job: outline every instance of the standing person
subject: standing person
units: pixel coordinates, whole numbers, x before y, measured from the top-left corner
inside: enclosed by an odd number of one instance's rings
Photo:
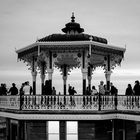
[[[72,95],[72,85],[71,87],[69,83],[68,87],[68,91],[69,95]]]
[[[128,84],[128,87],[126,88],[125,95],[133,95],[133,90],[131,84]]]
[[[18,90],[15,83],[12,83],[12,87],[9,89],[8,93],[11,93],[11,95],[17,95],[18,94]]]
[[[113,95],[117,95],[118,94],[118,90],[113,84],[112,82],[111,84],[111,92],[110,90],[112,96]]]
[[[56,91],[55,87],[52,87],[52,95],[56,95]]]
[[[0,95],[2,95],[2,85],[1,83],[0,90]]]
[[[21,96],[24,95],[23,87],[25,86],[25,83],[22,83],[21,87],[19,91],[19,93]]]
[[[133,89],[134,93],[134,95],[140,95],[140,84],[138,80],[134,82],[136,83],[135,84]]]
[[[91,95],[91,92],[88,86],[86,89],[86,95]]]
[[[29,85],[29,81],[25,82],[25,84],[23,88],[24,95],[31,95],[32,91],[32,87]]]
[[[75,95],[73,94],[77,93],[74,87],[72,87],[71,91],[71,95]]]
[[[47,80],[46,79],[45,84],[43,88],[43,92],[42,95],[52,95],[52,89],[49,81]]]
[[[105,94],[104,83],[103,81],[100,81],[99,90],[99,94],[100,94],[104,95]]]
[[[4,84],[1,84],[1,95],[7,95],[7,91],[6,84],[2,83]]]
[[[105,95],[109,95],[109,93],[107,89],[107,85],[104,85]]]
[[[96,86],[92,86],[91,96],[92,95],[97,95],[98,93],[95,87]]]

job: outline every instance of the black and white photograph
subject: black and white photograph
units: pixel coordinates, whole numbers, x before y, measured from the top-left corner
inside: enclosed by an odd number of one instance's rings
[[[0,140],[140,140],[140,0],[0,0]]]

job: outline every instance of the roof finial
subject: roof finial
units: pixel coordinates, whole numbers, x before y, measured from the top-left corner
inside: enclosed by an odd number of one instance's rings
[[[72,12],[71,22],[75,22],[74,12]]]

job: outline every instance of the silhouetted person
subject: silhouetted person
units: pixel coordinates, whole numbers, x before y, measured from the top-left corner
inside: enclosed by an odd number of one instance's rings
[[[134,93],[134,95],[140,95],[140,85],[138,80],[134,82],[136,83],[135,84],[133,89]]]
[[[21,96],[24,95],[23,87],[25,86],[25,83],[22,83],[21,87],[19,91],[19,92]]]
[[[128,84],[128,87],[126,88],[125,95],[133,95],[133,90],[131,84]]]
[[[0,87],[1,92],[0,90],[1,94],[2,95],[7,95],[7,91],[6,84],[1,84],[1,89]]]
[[[86,95],[91,95],[91,92],[88,86],[86,89]]]
[[[72,94],[73,96],[76,92],[77,93],[74,87],[72,87],[71,95]]]
[[[72,85],[71,87],[69,83],[68,87],[69,85],[68,90],[69,95],[73,94],[71,93],[72,89]]]
[[[2,95],[2,83],[0,86],[0,95]]]
[[[11,93],[11,95],[17,95],[18,94],[18,90],[15,83],[12,83],[12,87],[9,89],[8,93]]]
[[[113,84],[112,82],[111,84],[111,92],[110,90],[112,96],[113,95],[117,95],[118,94],[118,90]]]
[[[56,91],[55,87],[52,87],[52,95],[56,95]]]
[[[73,94],[77,93],[74,87],[73,87],[69,85],[69,88],[68,89],[69,95],[75,95]]]
[[[43,92],[42,95],[52,95],[52,89],[49,81],[47,80],[46,79],[45,84],[43,88]]]

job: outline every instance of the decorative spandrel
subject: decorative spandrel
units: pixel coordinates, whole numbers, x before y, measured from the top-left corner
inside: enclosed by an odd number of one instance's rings
[[[97,67],[102,67],[104,64],[104,57],[105,56],[101,55],[94,54],[90,56],[89,61],[90,65],[95,69]]]
[[[53,60],[54,67],[55,67],[61,71],[63,72],[63,66],[66,66],[67,68],[67,72],[70,72],[72,69],[81,67],[81,57],[80,53],[57,53],[59,54],[55,54]]]
[[[41,71],[43,67],[44,71],[47,69],[48,65],[48,60],[49,62],[48,56],[49,58],[48,53],[44,52],[41,52],[39,56],[37,58],[37,62],[38,70],[40,70]]]
[[[116,66],[120,66],[121,62],[123,58],[122,56],[115,54],[111,55],[110,56],[110,70],[113,70]],[[103,69],[104,69],[106,73],[107,71],[107,66],[108,68],[107,60],[107,56],[105,56]]]

